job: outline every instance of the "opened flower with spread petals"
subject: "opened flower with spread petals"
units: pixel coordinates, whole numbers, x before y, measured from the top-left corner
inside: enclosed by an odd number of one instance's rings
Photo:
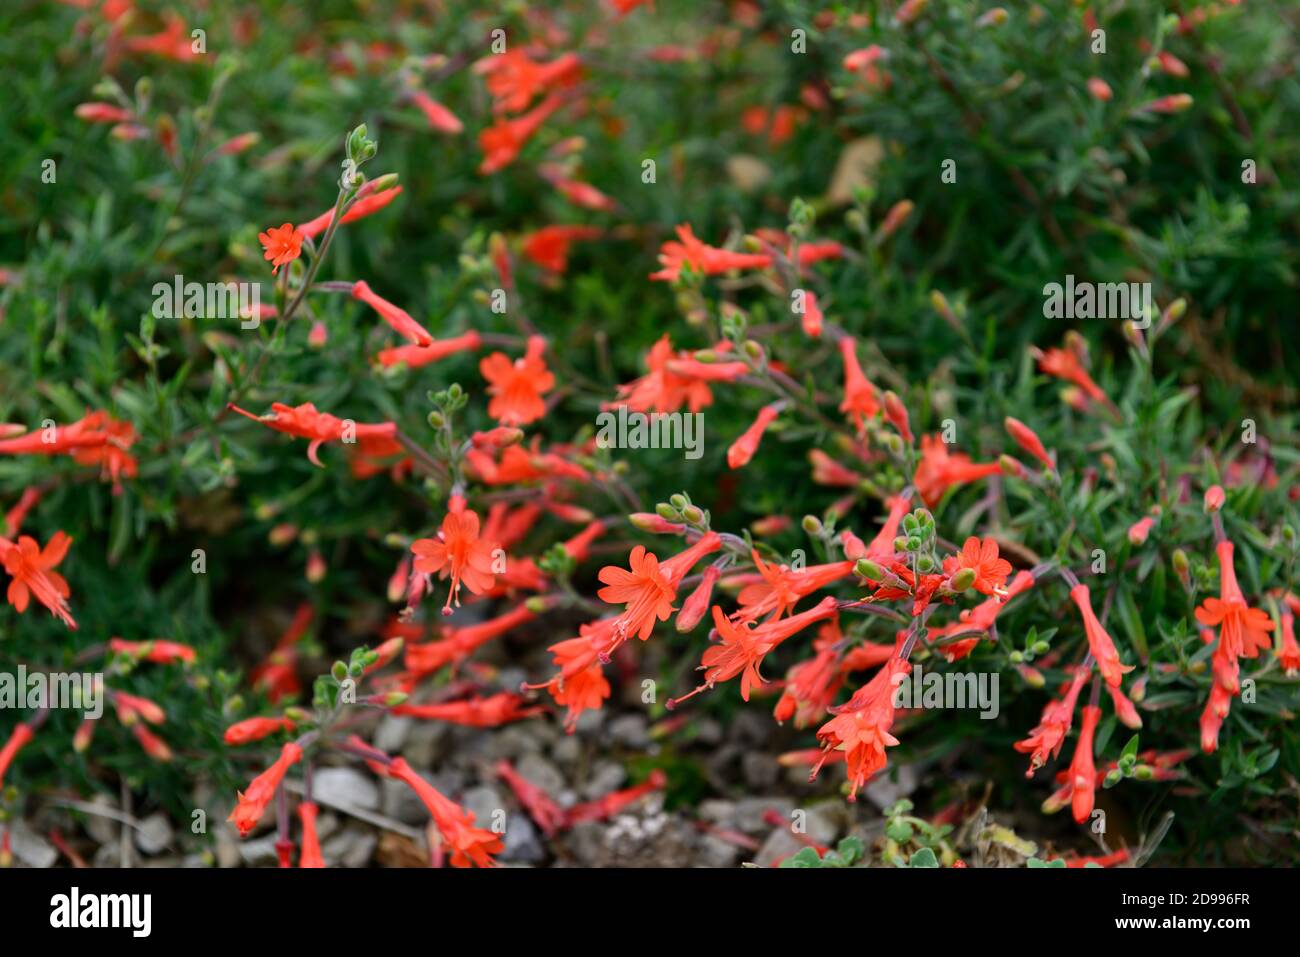
[[[16,543],[0,537],[0,564],[11,578],[7,592],[7,601],[20,613],[25,612],[32,596],[71,629],[75,630],[77,626],[71,615],[67,600],[71,593],[67,580],[54,570],[64,559],[72,542],[69,536],[61,531],[55,533],[43,549],[29,536],[20,536]]]
[[[975,577],[971,587],[983,594],[990,596],[1004,591],[1005,582],[1012,569],[1010,563],[999,557],[999,548],[997,542],[991,538],[982,540],[972,535],[966,539],[962,549],[957,555],[944,558],[943,570],[951,576],[964,569],[974,569]]]
[[[480,520],[476,513],[465,508],[463,500],[454,499],[444,519],[438,538],[417,540],[410,547],[415,556],[414,569],[421,574],[439,573],[443,578],[450,577],[451,585],[443,611],[444,616],[452,614],[452,605],[460,605],[459,592],[462,583],[474,594],[482,594],[493,586],[495,579],[495,545],[479,538]]]
[[[488,413],[505,426],[525,425],[545,415],[546,407],[542,396],[555,387],[555,376],[548,370],[542,356],[546,346],[545,340],[539,336],[530,336],[525,356],[512,361],[504,353],[495,352],[480,361],[480,371],[489,384],[487,392],[493,397],[488,407]]]
[[[291,223],[285,223],[280,228],[273,227],[259,234],[259,240],[264,249],[264,258],[273,264],[273,275],[282,266],[300,257],[304,234]]]

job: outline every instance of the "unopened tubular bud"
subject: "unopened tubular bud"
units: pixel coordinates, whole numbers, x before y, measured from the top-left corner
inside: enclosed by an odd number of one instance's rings
[[[704,518],[704,514],[703,510],[692,504],[682,510],[682,517],[688,524],[697,525],[702,522]]]
[[[972,587],[976,579],[977,575],[976,569],[966,567],[961,569],[952,576],[952,586],[955,591],[962,592]]]
[[[869,559],[864,558],[857,561],[855,565],[855,571],[858,576],[873,581],[882,581],[885,575],[884,569],[877,563]]]
[[[656,505],[656,514],[665,521],[676,522],[681,520],[681,513],[671,503],[660,503]]]
[[[1006,454],[1002,454],[998,460],[1000,469],[1003,474],[1010,477],[1023,477],[1025,473],[1024,466],[1015,458]]]
[[[1182,584],[1186,587],[1190,587],[1190,563],[1187,554],[1180,548],[1173,551],[1171,558],[1171,564],[1176,575]]]
[[[1225,493],[1223,488],[1219,485],[1215,485],[1206,490],[1204,497],[1204,509],[1207,514],[1218,513],[1222,508],[1225,501]]]
[[[705,569],[700,583],[683,604],[681,610],[676,617],[675,626],[678,632],[688,632],[694,629],[702,620],[710,605],[714,586],[720,575],[720,571],[716,566],[710,565]]]
[[[805,532],[810,535],[819,535],[822,531],[822,522],[817,516],[809,514],[802,519],[802,527]]]

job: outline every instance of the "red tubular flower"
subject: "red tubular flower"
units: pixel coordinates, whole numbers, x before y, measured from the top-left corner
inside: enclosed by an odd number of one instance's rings
[[[955,452],[950,453],[947,446],[938,435],[922,435],[921,440],[921,458],[913,480],[924,503],[928,506],[936,505],[950,487],[958,486],[999,473],[1002,469],[999,462],[975,463],[964,453]]]
[[[251,717],[231,725],[225,730],[223,738],[227,745],[239,746],[263,739],[282,730],[293,730],[295,722],[287,717]]]
[[[567,269],[570,246],[574,241],[597,239],[604,233],[599,227],[572,225],[548,225],[531,233],[523,238],[522,251],[526,257],[540,267],[556,274],[563,274]]]
[[[284,745],[279,758],[265,771],[252,780],[246,791],[238,795],[238,802],[228,819],[236,825],[241,837],[245,837],[256,827],[290,767],[302,758],[302,749],[297,743],[289,742]]]
[[[793,717],[796,728],[802,728],[829,708],[846,677],[841,649],[844,640],[836,619],[832,618],[822,625],[814,642],[815,656],[795,664],[788,670],[784,688],[773,713],[776,720],[781,724]],[[892,655],[892,648],[886,648],[886,657],[874,663],[881,664]]]
[[[375,309],[389,326],[416,345],[422,347],[433,346],[434,340],[430,333],[406,311],[374,293],[365,280],[354,282],[352,289],[352,296]]]
[[[1086,85],[1089,93],[1093,98],[1101,102],[1109,102],[1113,97],[1112,89],[1104,79],[1095,76],[1089,78]]]
[[[1070,589],[1070,596],[1078,608],[1082,617],[1090,650],[1106,683],[1114,687],[1119,687],[1123,674],[1133,670],[1133,665],[1123,666],[1113,641],[1094,613],[1090,601],[1090,593],[1087,585],[1079,584]]]
[[[0,530],[0,537],[6,537],[11,538],[16,535],[23,522],[28,514],[41,498],[42,492],[35,487],[30,487],[24,490],[18,502],[4,515],[3,526]]]
[[[535,618],[536,614],[523,603],[498,617],[474,625],[444,630],[441,640],[406,646],[404,662],[407,669],[418,674],[429,674],[448,665],[459,663],[484,644]]]
[[[715,605],[712,614],[720,643],[711,646],[703,653],[701,668],[704,672],[704,684],[678,701],[684,700],[717,683],[741,675],[741,693],[743,700],[748,701],[751,689],[765,682],[759,671],[763,658],[785,640],[814,622],[824,620],[836,615],[837,605],[835,598],[827,597],[811,610],[783,619],[771,619],[758,627],[750,622],[733,622]]]
[[[755,453],[766,429],[779,413],[781,407],[778,402],[762,408],[752,424],[733,443],[728,449],[727,458],[729,467],[734,470],[742,467],[750,461]]]
[[[1069,771],[1068,781],[1070,786],[1072,811],[1075,822],[1081,824],[1087,821],[1093,810],[1097,780],[1093,754],[1095,732],[1101,717],[1101,709],[1093,705],[1085,705],[1082,711],[1082,724],[1074,756]]]
[[[771,257],[766,254],[741,253],[707,245],[697,238],[689,224],[681,224],[676,227],[677,240],[668,240],[663,243],[658,258],[663,268],[650,275],[650,280],[675,281],[680,277],[683,267],[689,267],[691,271],[708,276],[717,275],[735,270],[768,268],[771,264]]]
[[[259,234],[259,241],[264,249],[264,258],[273,263],[273,275],[282,266],[300,257],[304,234],[291,223],[285,223],[281,227],[269,229]]]
[[[451,135],[459,134],[464,128],[462,121],[444,105],[435,100],[424,91],[419,89],[411,89],[406,95],[424,114],[431,128],[439,132]]]
[[[784,565],[779,566],[766,562],[754,551],[752,557],[761,579],[745,586],[736,597],[741,609],[736,615],[736,620],[751,622],[768,614],[777,619],[790,612],[801,599],[814,592],[852,574],[854,562],[848,561],[828,563],[796,570]]]
[[[385,348],[378,353],[378,360],[382,366],[386,368],[401,364],[413,369],[428,365],[455,354],[479,349],[482,343],[480,334],[473,329],[458,336],[430,342],[424,345],[414,344]]]
[[[1193,105],[1193,97],[1189,94],[1182,93],[1169,95],[1157,98],[1143,105],[1136,108],[1135,112],[1148,112],[1162,114],[1171,114],[1185,111]]]
[[[749,365],[742,361],[718,362],[707,362],[692,358],[669,359],[667,366],[669,371],[677,375],[708,382],[731,382],[751,371]]]
[[[721,538],[711,530],[681,553],[661,563],[655,555],[638,544],[629,555],[629,571],[614,565],[606,566],[600,570],[597,578],[607,586],[597,591],[601,600],[611,604],[625,604],[625,611],[615,619],[614,629],[619,642],[633,635],[644,640],[648,638],[657,621],[667,620],[672,613],[678,585],[687,572],[703,557],[721,548]]]
[[[805,295],[805,306],[801,322],[804,333],[812,338],[819,338],[823,333],[824,316],[815,293],[808,290]]]
[[[0,750],[0,785],[2,785],[8,769],[18,752],[34,738],[34,732],[31,726],[24,722],[19,722],[4,745]]]
[[[1225,502],[1225,492],[1221,485],[1214,485],[1207,489],[1204,494],[1203,503],[1204,511],[1208,514],[1212,514],[1221,510]]]
[[[684,602],[675,620],[676,630],[683,633],[693,630],[703,618],[710,605],[713,589],[722,572],[716,565],[710,565],[705,570],[698,586]]]
[[[464,509],[463,501],[453,500],[452,507],[444,518],[439,536],[433,539],[419,539],[412,543],[411,550],[415,555],[414,569],[421,574],[439,573],[444,578],[450,576],[451,585],[443,611],[443,615],[451,615],[453,605],[460,606],[459,593],[462,582],[473,594],[481,594],[494,586],[494,544],[479,539],[480,521],[476,512]]]
[[[157,664],[192,663],[196,657],[196,650],[189,645],[160,639],[137,642],[124,640],[118,636],[109,639],[108,646],[110,651],[140,660],[146,660]]]
[[[509,786],[524,809],[547,837],[554,837],[567,823],[565,812],[542,788],[534,784],[517,771],[507,760],[501,760],[495,766],[495,771]]]
[[[635,412],[675,412],[685,405],[693,413],[712,404],[712,392],[706,381],[670,371],[669,364],[676,355],[666,334],[656,342],[647,355],[647,375],[618,387],[618,400],[601,407],[607,410],[622,405]]]
[[[540,713],[542,708],[523,708],[523,697],[507,692],[501,692],[485,698],[472,698],[460,701],[426,704],[400,704],[390,709],[390,713],[430,720],[440,720],[464,726],[485,728],[498,726],[530,717]]]
[[[55,533],[43,549],[30,536],[20,536],[16,543],[0,537],[0,563],[11,578],[7,592],[7,601],[20,613],[25,612],[32,596],[71,629],[76,631],[77,625],[71,615],[67,600],[71,593],[67,581],[54,570],[65,558],[73,539],[60,530]]]
[[[1128,728],[1136,730],[1142,728],[1142,722],[1135,705],[1123,692],[1120,687],[1106,684],[1106,689],[1110,695],[1118,720]]]
[[[848,703],[831,711],[835,716],[818,730],[817,735],[823,751],[822,758],[812,770],[809,780],[814,779],[831,751],[841,751],[845,753],[850,790],[849,801],[855,801],[858,789],[887,763],[886,748],[900,743],[890,732],[895,716],[895,687],[912,668],[906,660],[893,656],[869,682],[855,693]]]
[[[152,724],[162,724],[166,719],[166,715],[163,709],[151,700],[119,691],[111,691],[110,696],[119,717],[123,724],[133,724],[137,716]]]
[[[1300,671],[1300,647],[1297,643],[1294,626],[1294,614],[1288,609],[1282,612],[1281,648],[1276,652],[1279,665],[1288,677],[1295,677]]]
[[[567,734],[572,734],[582,713],[587,710],[599,709],[603,701],[609,697],[611,688],[601,669],[601,660],[614,645],[614,617],[580,626],[580,636],[551,645],[548,649],[554,656],[554,663],[561,671],[544,686],[558,705],[568,708],[564,723]]]
[[[393,180],[385,176],[366,182],[358,192],[356,200],[340,220],[340,226],[348,224],[378,212],[397,198],[403,191],[403,186],[393,184]],[[298,226],[298,230],[305,238],[313,240],[328,229],[335,211],[331,208],[309,221]]]
[[[251,420],[283,433],[311,440],[308,449],[308,459],[317,466],[322,465],[318,457],[319,447],[326,442],[351,440],[359,443],[381,438],[392,439],[397,435],[396,422],[358,423],[318,411],[312,402],[293,407],[278,402],[272,404],[272,414],[265,417],[258,417],[237,406],[228,403],[227,408]]]
[[[914,436],[910,428],[910,422],[907,410],[899,397],[893,391],[887,391],[884,395],[883,405],[885,417],[895,428],[904,442],[910,445],[913,441]]]
[[[527,424],[542,417],[547,409],[541,396],[555,387],[555,377],[548,369],[542,357],[546,347],[545,340],[539,336],[529,336],[525,357],[512,361],[504,353],[495,352],[480,361],[480,371],[489,384],[487,391],[492,397],[487,412],[505,426],[517,426]]]
[[[319,808],[314,802],[305,801],[300,804],[298,809],[303,832],[301,853],[299,860],[299,868],[325,868],[325,864],[321,852],[317,828],[317,819]]]
[[[812,467],[812,480],[818,484],[837,487],[857,487],[863,479],[862,475],[837,462],[820,449],[811,449],[808,453],[808,459]]]
[[[1154,518],[1148,516],[1141,519],[1131,525],[1127,532],[1127,536],[1130,543],[1136,546],[1145,543],[1155,522]]]
[[[1078,696],[1092,669],[1078,668],[1062,700],[1051,700],[1044,709],[1038,725],[1034,728],[1029,737],[1012,745],[1018,752],[1031,754],[1030,764],[1025,777],[1030,777],[1050,759],[1058,755],[1071,726]]]
[[[1045,351],[1033,349],[1040,370],[1047,374],[1075,384],[1091,399],[1109,406],[1110,401],[1104,392],[1095,382],[1084,368],[1077,353],[1071,350],[1058,348],[1052,348]]]
[[[273,704],[284,698],[297,695],[300,690],[296,672],[297,655],[296,646],[305,634],[314,616],[312,605],[304,602],[298,608],[290,624],[267,659],[254,668],[249,677],[254,687],[264,690]]]
[[[1005,429],[1021,448],[1040,462],[1048,470],[1055,470],[1055,462],[1053,457],[1047,450],[1035,432],[1022,422],[1012,417],[1005,417],[1004,422]]]
[[[560,176],[546,175],[547,181],[566,199],[573,204],[587,209],[604,212],[615,212],[619,206],[616,201],[589,183]]]
[[[660,769],[655,768],[643,783],[630,788],[614,792],[589,802],[572,806],[566,813],[566,825],[570,827],[578,823],[607,820],[648,794],[663,788],[667,782],[666,774]]]
[[[135,117],[131,111],[106,102],[87,102],[78,105],[74,112],[77,117],[88,122],[112,124],[133,122]]]
[[[498,853],[504,848],[501,838],[491,831],[473,827],[475,816],[444,796],[410,766],[404,758],[396,758],[386,769],[387,774],[406,783],[426,806],[435,824],[452,853],[451,862],[454,867],[490,866],[494,863],[490,855]]]
[[[137,722],[130,725],[131,731],[146,754],[154,760],[166,763],[172,760],[173,754],[168,745],[158,735],[151,731],[143,724]]]
[[[485,84],[494,101],[494,111],[499,113],[524,111],[539,94],[549,89],[562,89],[573,86],[582,76],[581,60],[575,53],[566,53],[549,63],[539,63],[531,59],[527,52],[517,46],[505,52],[485,57],[474,64],[473,69],[475,73],[486,76]]]
[[[576,562],[582,562],[588,557],[591,544],[598,538],[604,535],[607,530],[604,522],[598,519],[594,519],[580,532],[562,543],[566,553]]]
[[[513,119],[499,119],[493,126],[482,131],[479,135],[479,144],[484,154],[484,158],[478,169],[480,175],[490,175],[513,163],[524,146],[548,118],[565,103],[562,97],[552,93],[530,112]]]
[[[846,336],[839,343],[844,365],[844,398],[838,409],[856,419],[860,432],[865,426],[866,420],[874,416],[880,409],[876,388],[867,380],[858,361],[855,341],[852,337]]]
[[[964,569],[973,569],[976,573],[972,588],[985,595],[993,595],[1003,592],[1005,582],[1012,569],[1010,563],[999,557],[999,548],[997,542],[991,538],[981,540],[976,536],[967,537],[960,554],[943,559],[944,572],[951,576]]]

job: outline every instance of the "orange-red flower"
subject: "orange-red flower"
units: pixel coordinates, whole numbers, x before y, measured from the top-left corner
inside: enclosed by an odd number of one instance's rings
[[[1233,658],[1256,658],[1260,650],[1270,647],[1271,643],[1268,633],[1273,630],[1274,623],[1266,612],[1248,607],[1235,575],[1233,542],[1225,540],[1216,546],[1220,566],[1221,594],[1219,598],[1208,596],[1194,614],[1200,624],[1208,628],[1218,627],[1220,640],[1215,654]]]
[[[972,461],[968,455],[958,452],[949,452],[948,447],[938,435],[922,435],[921,440],[921,459],[914,476],[914,483],[924,503],[929,506],[936,505],[950,487],[958,486],[999,473],[1001,468],[999,462],[977,463]]]
[[[1075,673],[1062,700],[1052,700],[1044,708],[1039,723],[1025,740],[1016,742],[1013,746],[1018,752],[1031,754],[1030,764],[1025,777],[1030,777],[1050,759],[1058,755],[1071,726],[1078,696],[1092,669],[1078,668]]]
[[[727,455],[728,466],[732,469],[741,468],[751,460],[756,451],[766,429],[779,413],[781,406],[778,402],[762,407],[754,421],[729,447]]]
[[[1083,619],[1086,635],[1090,650],[1105,681],[1112,686],[1119,686],[1123,674],[1133,670],[1133,665],[1123,665],[1112,639],[1098,619],[1090,603],[1090,594],[1088,586],[1078,583],[1070,591],[1070,596],[1078,608]]]
[[[1086,823],[1093,810],[1097,780],[1093,753],[1095,732],[1101,717],[1101,709],[1094,705],[1085,705],[1082,711],[1082,724],[1075,752],[1068,774],[1068,783],[1073,816],[1076,823]]]
[[[230,725],[224,732],[223,740],[227,745],[238,746],[263,739],[282,730],[292,730],[295,724],[293,720],[287,717],[252,717]]]
[[[846,705],[831,710],[835,716],[818,730],[817,735],[823,751],[822,758],[810,773],[810,779],[816,776],[831,750],[845,752],[850,789],[849,801],[855,801],[857,791],[873,775],[884,767],[887,761],[886,748],[900,743],[890,732],[895,716],[895,689],[912,668],[907,661],[893,656],[864,687],[858,690]]]
[[[554,655],[554,664],[561,669],[545,686],[557,704],[568,708],[564,722],[566,731],[572,735],[582,712],[600,708],[603,701],[609,697],[611,688],[601,669],[601,660],[615,644],[614,625],[616,619],[609,618],[580,626],[580,636],[551,645],[548,649]]]
[[[486,76],[485,85],[495,101],[494,111],[515,113],[527,109],[536,96],[550,89],[563,89],[571,86],[580,79],[582,72],[581,61],[577,54],[566,53],[549,63],[539,63],[531,59],[525,50],[519,47],[513,47],[505,52],[485,57],[473,65],[474,72]]]
[[[317,826],[318,806],[313,802],[305,801],[300,804],[298,809],[303,831],[301,852],[299,862],[299,868],[324,868],[325,864],[321,852]]]
[[[530,112],[512,119],[501,118],[496,123],[479,134],[479,144],[484,154],[484,158],[477,171],[482,175],[490,175],[511,164],[527,142],[550,116],[564,104],[562,97],[552,93]]]
[[[1005,581],[1012,569],[1010,563],[999,557],[999,548],[997,542],[991,538],[981,541],[978,537],[972,536],[967,538],[959,554],[945,558],[943,564],[944,571],[951,576],[963,569],[972,569],[977,573],[972,587],[983,594],[993,595],[1004,590]]]
[[[20,613],[25,612],[32,596],[71,629],[75,630],[77,626],[71,615],[67,600],[71,593],[67,581],[54,570],[65,558],[72,541],[68,535],[60,531],[55,533],[43,549],[30,536],[20,536],[16,543],[0,537],[0,563],[11,578],[7,592],[7,601]]]
[[[836,600],[828,596],[812,609],[785,619],[771,619],[761,625],[755,625],[751,622],[734,622],[725,615],[720,607],[714,606],[712,613],[720,643],[707,648],[703,654],[701,667],[704,672],[704,687],[711,687],[717,683],[741,675],[741,696],[748,702],[751,689],[765,682],[759,671],[763,658],[782,642],[814,622],[824,620],[836,614]]]
[[[300,257],[304,234],[291,223],[284,223],[280,228],[273,227],[259,234],[259,240],[264,249],[264,258],[273,263],[273,275],[282,266]]]
[[[1071,349],[1051,348],[1047,350],[1033,350],[1040,370],[1047,374],[1075,384],[1092,400],[1109,405],[1109,399],[1084,368],[1077,353]]]
[[[140,660],[146,660],[157,664],[192,663],[197,656],[194,648],[185,644],[159,639],[138,642],[125,640],[119,637],[112,637],[108,643],[110,651]]]
[[[283,746],[280,756],[266,771],[254,778],[246,790],[239,794],[238,802],[228,819],[236,825],[242,837],[246,837],[258,824],[290,767],[302,758],[302,749],[297,743],[289,742]]]
[[[775,619],[789,613],[802,598],[852,574],[854,562],[848,560],[795,569],[788,566],[768,563],[755,551],[751,555],[761,579],[745,586],[736,598],[742,610],[734,617],[741,621],[753,621],[770,613]]]
[[[545,340],[539,336],[529,336],[525,357],[512,361],[504,353],[495,352],[480,361],[480,371],[489,384],[487,392],[492,396],[487,412],[505,426],[524,425],[542,417],[547,409],[541,396],[555,387],[555,376],[548,369],[542,356],[545,349]]]
[[[354,283],[352,289],[353,297],[366,303],[376,310],[390,327],[416,345],[423,347],[431,346],[434,342],[432,335],[406,311],[374,293],[367,283],[363,280]]]
[[[432,720],[440,720],[465,726],[485,728],[492,727],[527,718],[540,713],[541,708],[523,708],[523,700],[519,695],[508,692],[500,692],[488,697],[428,704],[401,704],[390,709],[393,714]]]
[[[394,185],[395,177],[391,174],[366,182],[357,193],[357,198],[340,220],[340,226],[348,224],[378,212],[397,198],[404,191],[401,185]],[[316,217],[298,226],[298,232],[308,239],[314,239],[327,230],[334,216],[334,208],[322,212]]]
[[[382,438],[396,438],[397,426],[393,422],[371,423],[358,423],[318,411],[312,402],[293,407],[278,402],[273,404],[271,416],[258,417],[237,406],[227,405],[232,411],[270,428],[296,437],[309,439],[308,458],[315,465],[322,466],[318,456],[319,446],[329,441],[358,442]]]
[[[712,276],[740,269],[765,268],[771,265],[771,257],[766,254],[742,253],[710,246],[695,237],[689,223],[676,226],[677,241],[669,240],[663,243],[658,257],[663,268],[649,276],[652,280],[673,281],[679,278],[683,267],[688,267],[694,272]]]
[[[598,595],[606,603],[626,605],[625,611],[614,620],[615,633],[620,642],[633,634],[645,641],[658,621],[668,620],[672,612],[678,585],[689,569],[705,555],[721,548],[721,538],[711,530],[681,553],[661,563],[656,556],[640,545],[635,546],[629,556],[629,570],[614,565],[606,566],[600,570],[597,578],[607,586],[599,590]]]
[[[443,520],[438,538],[415,540],[410,549],[415,554],[414,569],[421,574],[440,573],[441,577],[450,576],[451,586],[443,611],[444,615],[451,615],[452,604],[459,605],[459,590],[462,583],[474,594],[480,594],[491,588],[495,582],[494,565],[494,544],[479,538],[480,520],[475,512],[464,508],[464,501],[453,499],[451,508]]]
[[[1282,615],[1281,647],[1277,652],[1277,658],[1280,666],[1288,677],[1295,677],[1300,671],[1300,645],[1298,645],[1295,633],[1294,616],[1290,610],[1283,610]]]
[[[0,750],[0,785],[3,785],[4,778],[10,765],[20,750],[34,738],[34,730],[30,725],[24,722],[19,722],[4,745]]]
[[[404,363],[409,368],[418,368],[439,361],[444,358],[461,352],[477,350],[482,344],[480,334],[475,330],[470,330],[460,335],[434,341],[424,345],[412,344],[386,348],[380,351],[377,357],[380,364],[385,368]]]
[[[443,795],[429,782],[411,768],[404,758],[397,758],[387,767],[387,774],[408,784],[428,809],[443,839],[452,850],[451,862],[454,867],[490,866],[494,863],[490,855],[501,852],[503,845],[500,836],[488,830],[473,827],[475,816]]]
[[[1023,449],[1050,470],[1055,468],[1054,458],[1049,453],[1036,433],[1021,421],[1011,417],[1005,417],[1004,422],[1005,429],[1017,443]]]
[[[567,270],[569,250],[574,241],[594,239],[602,235],[602,230],[598,227],[574,225],[548,225],[531,233],[524,237],[522,248],[524,255],[540,267],[554,273],[561,274]]]
[[[410,99],[424,114],[431,128],[439,132],[451,135],[459,134],[463,129],[463,122],[444,105],[434,99],[424,91],[419,89],[411,89],[407,94]]]
[[[706,381],[672,371],[669,366],[675,355],[667,333],[656,342],[647,355],[647,374],[618,388],[618,399],[602,407],[608,409],[625,404],[630,411],[671,413],[686,405],[692,413],[713,404],[712,391]],[[683,352],[682,357],[690,354]]]

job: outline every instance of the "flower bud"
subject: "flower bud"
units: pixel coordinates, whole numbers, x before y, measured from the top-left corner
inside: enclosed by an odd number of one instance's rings
[[[963,592],[972,587],[978,574],[974,568],[965,567],[956,572],[951,579],[952,587],[954,591]]]
[[[1217,484],[1207,489],[1204,496],[1204,510],[1206,514],[1210,514],[1218,512],[1222,509],[1225,501],[1225,493],[1223,488]]]
[[[884,579],[885,575],[884,569],[878,563],[866,558],[857,560],[854,568],[855,572],[858,576],[868,580],[878,582]]]

